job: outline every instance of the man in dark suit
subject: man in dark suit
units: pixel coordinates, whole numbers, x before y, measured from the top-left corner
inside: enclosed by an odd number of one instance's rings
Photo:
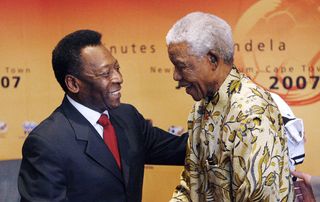
[[[101,42],[101,34],[90,30],[80,30],[66,36],[61,40],[53,51],[52,64],[56,78],[66,94],[62,104],[27,137],[23,147],[23,157],[18,180],[19,191],[21,195],[21,201],[75,201],[96,202],[100,201],[113,202],[119,202],[126,201],[130,202],[141,201],[144,169],[144,164],[154,164],[183,165],[185,154],[186,136],[179,137],[171,135],[161,129],[153,127],[132,105],[120,103],[122,78],[117,60],[110,53]],[[100,122],[101,113],[109,118],[113,127],[113,147],[103,141],[109,134]]]

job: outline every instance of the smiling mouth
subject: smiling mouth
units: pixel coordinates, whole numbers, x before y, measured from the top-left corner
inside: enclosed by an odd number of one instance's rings
[[[121,89],[117,89],[119,90],[116,90],[108,93],[114,96],[116,96],[120,95],[120,93]]]
[[[176,89],[185,88],[189,88],[193,85],[191,84],[184,84],[178,83],[178,87],[177,85]]]
[[[120,94],[120,91],[118,91],[110,93],[113,95],[117,95]]]

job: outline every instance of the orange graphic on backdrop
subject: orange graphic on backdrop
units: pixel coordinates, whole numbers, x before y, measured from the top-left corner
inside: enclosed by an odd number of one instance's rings
[[[256,82],[265,88],[280,95],[291,105],[302,105],[314,103],[320,100],[319,86],[320,64],[319,60],[320,56],[320,39],[317,34],[320,33],[320,2],[309,0],[301,1],[272,0],[268,1],[260,1],[254,4],[242,14],[235,27],[235,42],[239,45],[235,49],[237,65]]]

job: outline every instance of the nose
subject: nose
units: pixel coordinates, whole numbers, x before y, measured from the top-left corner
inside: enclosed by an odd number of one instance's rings
[[[115,84],[116,83],[122,84],[123,82],[122,74],[121,74],[119,70],[114,70],[112,73],[112,80]]]
[[[178,81],[182,79],[182,77],[179,71],[175,68],[174,67],[173,78],[175,81]]]

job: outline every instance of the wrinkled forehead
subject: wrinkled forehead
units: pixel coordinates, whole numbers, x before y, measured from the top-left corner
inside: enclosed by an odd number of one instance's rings
[[[168,51],[169,57],[172,62],[183,62],[187,60],[194,59],[196,59],[197,60],[202,58],[202,56],[196,55],[192,50],[191,46],[186,42],[180,42],[178,43],[172,43],[168,45]]]
[[[170,57],[173,56],[173,57],[182,56],[180,57],[184,56],[188,56],[192,55],[191,53],[191,49],[188,43],[186,42],[181,42],[177,43],[172,43],[168,45],[168,52]]]

